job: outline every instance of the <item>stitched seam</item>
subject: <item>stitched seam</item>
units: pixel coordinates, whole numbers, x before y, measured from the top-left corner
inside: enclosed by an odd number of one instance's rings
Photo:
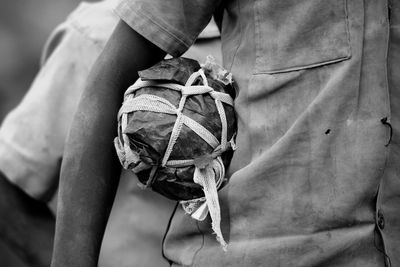
[[[159,22],[153,20],[150,15],[143,11],[140,13],[132,8],[127,4],[125,2],[124,6],[137,16],[140,17],[140,15],[143,15],[147,20],[146,22],[150,23],[156,26],[160,29],[162,30],[173,39],[183,45],[187,48],[191,45],[190,44],[180,38],[173,33],[168,30],[164,25],[160,24],[161,21]]]
[[[351,57],[350,55],[348,56],[342,57],[331,60],[320,61],[320,62],[304,65],[281,69],[268,71],[256,71],[258,72],[253,74],[255,75],[262,74],[276,74],[289,72],[296,71],[300,71],[306,69],[312,68],[320,66],[329,65],[329,64],[338,63],[345,60],[349,59]]]
[[[386,77],[385,82],[385,87],[387,96],[386,100],[389,102],[387,104],[388,108],[387,112],[388,112],[389,121],[390,121],[391,111],[390,92],[388,76],[389,74],[388,60],[390,41],[390,23],[388,23],[387,27],[386,40],[387,44],[386,48],[385,63],[386,61],[385,68]],[[377,215],[377,213],[380,208],[382,203],[380,199],[381,194],[379,194],[381,188],[381,184],[385,176],[385,172],[388,166],[389,157],[391,153],[391,147],[387,146],[385,153],[385,161],[381,175],[378,176],[380,181],[378,187],[378,192],[375,209],[375,219]],[[391,267],[390,256],[386,248],[385,242],[382,231],[379,227],[376,227],[381,238],[383,251],[380,251],[385,258],[385,262],[384,262],[386,267]],[[386,4],[389,9],[389,3],[387,0]]]
[[[261,36],[260,29],[260,16],[258,12],[258,8],[257,1],[254,1],[254,19],[255,37],[255,50],[256,50],[255,54],[256,54],[254,66],[254,69],[258,74],[257,67],[260,63],[259,64],[260,58],[260,43],[259,45],[260,39],[260,34]]]
[[[240,39],[238,43],[232,58],[231,64],[229,68],[231,71],[234,64],[238,51],[238,50],[242,43],[243,37],[242,23],[240,17],[242,16],[239,16],[239,29]],[[237,3],[238,12],[239,14],[241,13],[240,0],[238,0]]]
[[[350,34],[350,30],[348,14],[348,9],[347,0],[345,0],[343,1],[344,7],[345,17],[346,27],[347,43],[348,41],[349,56],[348,54],[347,58],[351,58],[352,54],[351,38]]]

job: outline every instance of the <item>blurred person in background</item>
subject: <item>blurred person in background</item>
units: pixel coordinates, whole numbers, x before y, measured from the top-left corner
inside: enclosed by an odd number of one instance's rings
[[[21,103],[6,117],[0,129],[0,238],[30,266],[49,266],[50,262],[54,231],[54,205],[48,206],[49,201],[54,198],[57,186],[61,161],[66,137],[81,94],[85,86],[86,79],[90,70],[118,21],[118,17],[111,11],[120,0],[108,0],[95,3],[82,3],[66,20],[55,29],[46,44],[42,54],[41,69]],[[152,192],[140,190],[135,176],[129,172],[123,171],[119,189],[105,235],[100,260],[100,266],[168,266],[168,262],[163,259],[161,251],[162,240],[171,215],[177,204]],[[212,54],[217,61],[221,63],[219,32],[216,25],[212,23],[204,31],[195,45],[185,56],[204,62],[207,54]]]
[[[3,119],[4,115],[20,101],[36,74],[39,68],[39,63],[40,53],[43,47],[45,41],[49,34],[54,28],[58,24],[76,7],[80,0],[40,0],[32,1],[17,0],[7,2],[0,10],[0,111],[0,121]]]
[[[15,0],[5,3],[0,10],[0,123],[8,111],[16,105],[20,100],[29,87],[29,85],[39,69],[39,64],[40,52],[46,38],[56,25],[62,21],[68,13],[76,7],[80,0],[39,0],[31,1]],[[29,266],[21,262],[3,243],[0,237],[0,257],[2,266],[24,267]]]

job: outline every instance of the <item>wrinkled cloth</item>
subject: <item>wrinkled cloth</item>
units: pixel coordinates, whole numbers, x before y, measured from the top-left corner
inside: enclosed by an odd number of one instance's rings
[[[175,266],[387,266],[400,266],[400,139],[400,68],[400,5],[399,1],[353,0],[326,1],[320,0],[265,0],[245,1],[179,0],[165,1],[123,0],[116,10],[119,16],[136,31],[169,53],[178,56],[187,49],[210,18],[218,3],[222,3],[225,10],[222,25],[222,49],[225,68],[232,72],[239,89],[235,104],[238,120],[237,148],[228,171],[230,183],[219,191],[222,213],[222,231],[229,239],[228,253],[221,252],[213,236],[208,221],[193,223],[177,209],[164,242],[164,253]]]
[[[112,32],[119,19],[111,10],[120,0],[108,0],[96,3],[82,3],[51,35],[44,48],[42,59],[42,67],[21,103],[5,118],[0,129],[0,170],[11,182],[35,199],[46,200],[52,197],[57,186],[60,163],[64,148],[64,143],[76,108],[90,70]],[[123,171],[120,184],[105,234],[100,255],[99,266],[137,266],[144,267],[169,266],[168,262],[161,256],[161,245],[163,236],[176,203],[154,193],[142,190],[137,187],[137,179],[131,172]],[[186,56],[203,62],[208,54],[213,54],[217,61],[221,62],[219,38],[215,38],[215,31],[212,26],[211,32],[205,31],[205,38],[200,39],[197,45],[188,51]]]

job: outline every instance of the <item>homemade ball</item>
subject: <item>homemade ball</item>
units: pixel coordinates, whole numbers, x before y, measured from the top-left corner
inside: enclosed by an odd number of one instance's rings
[[[204,197],[202,187],[193,181],[195,168],[203,168],[218,159],[223,163],[223,167],[227,168],[231,159],[234,146],[233,138],[236,132],[236,121],[233,106],[234,89],[230,74],[209,60],[202,68],[197,61],[185,58],[175,58],[164,60],[146,70],[139,72],[140,79],[127,90],[119,115],[119,134],[115,141],[116,148],[120,159],[123,166],[134,171],[143,185],[173,200],[189,200]],[[224,181],[218,180],[217,184],[220,189]]]

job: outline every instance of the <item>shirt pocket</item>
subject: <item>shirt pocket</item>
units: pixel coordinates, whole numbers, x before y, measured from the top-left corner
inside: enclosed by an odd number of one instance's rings
[[[350,34],[349,34],[347,14],[347,0],[255,0],[255,21],[256,55],[255,69],[256,73],[265,73],[269,74],[285,72],[309,68],[337,62],[351,58]]]

